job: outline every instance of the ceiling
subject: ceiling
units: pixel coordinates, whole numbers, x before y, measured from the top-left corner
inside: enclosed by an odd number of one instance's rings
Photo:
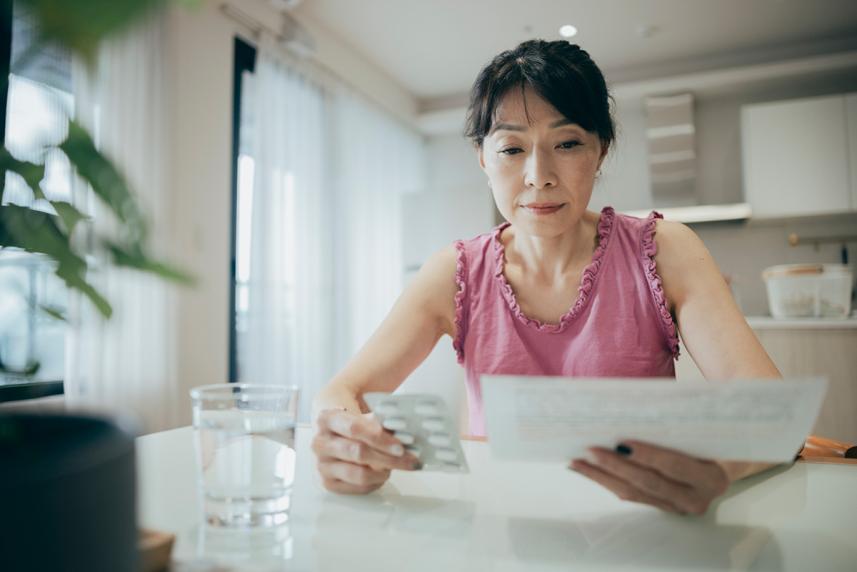
[[[558,31],[561,24],[572,24],[580,30],[573,40],[587,50],[612,82],[678,73],[844,49],[857,49],[857,0],[505,0],[301,0],[294,12],[311,18],[384,71],[420,101],[424,109],[441,108],[465,95],[480,68],[498,53],[528,38],[560,39]]]

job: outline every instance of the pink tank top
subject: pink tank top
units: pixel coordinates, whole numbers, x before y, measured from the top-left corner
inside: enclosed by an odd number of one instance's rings
[[[456,278],[459,290],[456,296],[456,336],[453,343],[459,361],[466,369],[470,434],[485,435],[483,407],[479,377],[484,374],[533,375],[587,377],[675,377],[674,359],[678,357],[678,339],[675,325],[668,308],[654,259],[658,247],[654,239],[656,220],[662,216],[654,211],[645,219],[616,214],[610,206],[602,210],[598,228],[599,242],[590,264],[584,269],[576,302],[557,324],[542,323],[523,314],[504,275],[505,254],[500,235],[510,223],[504,223],[488,233],[455,244],[458,252]]]

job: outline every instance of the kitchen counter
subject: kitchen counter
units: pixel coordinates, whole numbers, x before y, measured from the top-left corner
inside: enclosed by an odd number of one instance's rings
[[[828,318],[798,318],[780,319],[769,316],[746,316],[746,320],[752,329],[756,330],[779,329],[857,329],[857,316],[853,315],[851,317],[842,319]]]

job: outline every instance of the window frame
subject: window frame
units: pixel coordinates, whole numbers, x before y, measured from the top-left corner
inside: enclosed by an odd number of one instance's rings
[[[228,383],[239,383],[238,358],[237,309],[237,235],[238,213],[238,186],[241,122],[242,96],[242,82],[243,72],[247,71],[251,73],[255,72],[257,49],[252,45],[237,36],[234,39],[232,122],[231,192],[230,241],[230,277],[229,300],[229,334]]]
[[[13,15],[13,0],[0,0],[0,83],[0,137],[0,144],[5,145],[6,121],[8,101],[9,77],[11,66]],[[64,394],[64,387],[62,379],[55,381],[41,381],[37,382],[29,381],[5,383],[0,383],[0,403]],[[0,379],[7,377],[0,373]]]

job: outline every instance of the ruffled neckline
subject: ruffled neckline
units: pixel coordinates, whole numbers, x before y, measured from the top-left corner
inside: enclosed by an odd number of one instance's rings
[[[511,225],[507,221],[495,229],[492,236],[495,256],[495,278],[510,309],[519,321],[528,326],[543,332],[552,333],[562,333],[568,326],[585,308],[591,296],[610,238],[615,217],[615,213],[612,207],[607,206],[602,209],[597,227],[597,233],[599,242],[593,254],[591,261],[583,270],[576,300],[571,307],[560,319],[556,324],[543,322],[525,315],[521,309],[513,290],[504,274],[505,264],[505,247],[500,238],[503,231]]]

